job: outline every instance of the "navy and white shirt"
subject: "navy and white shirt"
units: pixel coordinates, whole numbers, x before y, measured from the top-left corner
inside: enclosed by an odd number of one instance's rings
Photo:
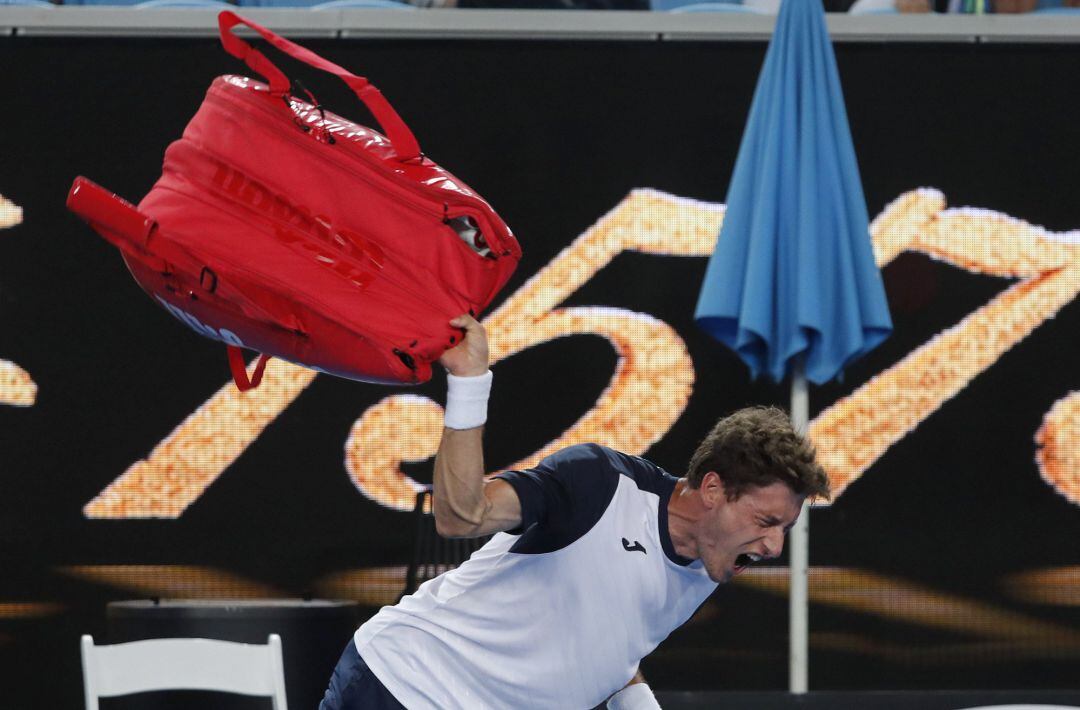
[[[385,607],[355,632],[356,647],[373,672],[400,702],[410,709],[551,708],[592,708],[623,687],[634,675],[640,660],[693,614],[716,587],[700,563],[677,555],[668,532],[667,505],[677,479],[648,461],[593,444],[569,447],[543,460],[536,468],[499,474],[517,491],[523,513],[520,528],[497,535],[461,566],[426,583],[394,607]]]

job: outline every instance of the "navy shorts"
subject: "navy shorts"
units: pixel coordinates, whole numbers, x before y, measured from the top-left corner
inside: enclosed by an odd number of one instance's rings
[[[319,706],[319,710],[405,710],[405,706],[398,702],[373,673],[358,653],[353,640],[350,640],[334,670],[324,697]]]

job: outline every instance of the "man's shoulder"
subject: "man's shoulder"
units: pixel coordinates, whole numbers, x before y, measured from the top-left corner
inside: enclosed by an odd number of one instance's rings
[[[589,464],[605,471],[627,477],[633,481],[639,489],[651,492],[659,492],[665,484],[669,485],[675,478],[656,464],[642,457],[625,453],[597,443],[584,443],[565,448],[558,453],[567,463]]]
[[[582,443],[569,446],[560,450],[551,456],[549,460],[570,463],[590,463],[603,466],[612,469],[641,468],[658,468],[653,464],[642,458],[624,453],[612,448],[596,443]]]

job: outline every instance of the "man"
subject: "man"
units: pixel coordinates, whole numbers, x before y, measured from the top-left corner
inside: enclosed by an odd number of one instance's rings
[[[426,583],[394,607],[385,607],[358,630],[335,670],[321,710],[400,708],[512,708],[587,709],[605,701],[616,710],[644,710],[660,707],[638,672],[638,662],[694,613],[716,587],[758,560],[777,558],[807,496],[829,497],[828,482],[810,444],[795,433],[780,409],[746,409],[719,421],[692,457],[686,477],[677,479],[648,461],[593,444],[569,447],[547,458],[531,470],[506,472],[485,483],[481,438],[491,380],[484,327],[467,315],[450,322],[465,331],[465,339],[439,360],[449,372],[445,426],[434,469],[433,509],[439,534],[451,537],[476,537],[501,532],[460,567]]]

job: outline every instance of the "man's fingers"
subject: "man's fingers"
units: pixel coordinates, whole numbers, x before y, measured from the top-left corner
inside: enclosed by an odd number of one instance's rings
[[[452,319],[449,323],[452,326],[456,328],[461,328],[467,331],[467,332],[475,330],[481,327],[479,322],[469,314],[462,314]]]
[[[485,329],[473,316],[467,314],[463,314],[450,320],[449,324],[453,327],[464,331],[464,337],[450,349],[444,352],[438,361],[452,374],[458,376],[471,376],[482,375],[487,371],[489,354]]]

